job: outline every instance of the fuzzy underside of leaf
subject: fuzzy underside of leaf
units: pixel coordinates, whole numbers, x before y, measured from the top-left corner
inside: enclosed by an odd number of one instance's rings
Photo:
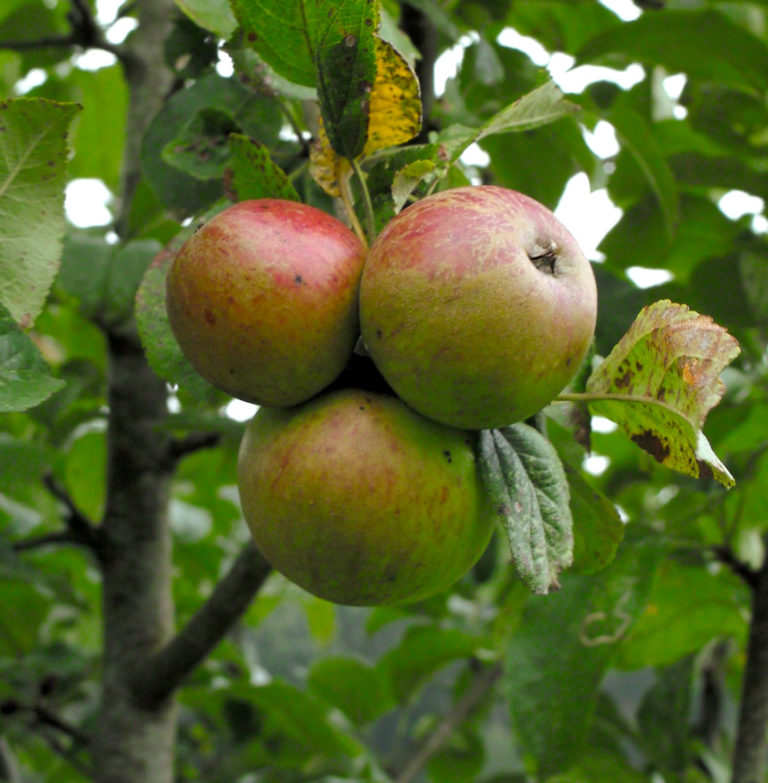
[[[514,564],[519,577],[534,593],[545,594],[559,587],[558,577],[560,572],[571,564],[573,557],[573,522],[569,505],[569,488],[564,469],[554,448],[537,430],[522,422],[505,428],[481,431],[479,451],[481,471],[485,492],[506,532]]]

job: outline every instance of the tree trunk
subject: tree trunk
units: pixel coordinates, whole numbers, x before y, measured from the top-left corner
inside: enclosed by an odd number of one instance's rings
[[[768,751],[768,557],[755,576],[752,598],[752,613],[747,650],[747,657],[743,678],[736,740],[733,758],[732,783],[764,783],[766,771],[766,758]]]
[[[140,703],[135,681],[142,664],[168,640],[173,631],[174,617],[171,586],[171,543],[167,517],[171,472],[167,438],[160,426],[167,413],[167,395],[165,385],[148,366],[135,334],[111,334],[109,338],[109,409],[107,498],[104,518],[100,528],[99,559],[102,575],[103,648],[101,709],[92,749],[97,783],[172,783],[174,776],[175,711],[172,697],[150,707]],[[169,34],[175,7],[172,0],[137,0],[138,26],[122,61],[129,89],[127,132],[117,231],[125,239],[131,201],[141,176],[140,143],[148,124],[167,96],[174,79],[164,61],[163,45]]]
[[[93,749],[97,783],[172,783],[175,718],[172,699],[147,709],[136,698],[135,675],[144,661],[168,640],[173,630],[173,609],[171,593],[171,545],[167,514],[170,473],[166,458],[167,442],[158,426],[166,414],[166,387],[147,366],[142,351],[133,341],[113,337],[110,341],[110,413],[108,494],[100,548],[103,588],[103,618],[104,638],[102,707]]]

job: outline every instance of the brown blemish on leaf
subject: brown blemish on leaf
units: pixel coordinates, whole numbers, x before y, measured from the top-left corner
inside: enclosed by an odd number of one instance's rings
[[[632,436],[631,440],[637,444],[641,448],[653,456],[658,462],[662,463],[670,456],[670,450],[668,446],[664,444],[660,438],[650,430],[646,430],[641,433]]]

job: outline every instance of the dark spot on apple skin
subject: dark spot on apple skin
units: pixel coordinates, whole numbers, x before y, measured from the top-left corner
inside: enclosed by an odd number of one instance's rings
[[[294,281],[297,285],[301,285],[303,282],[303,278],[301,275],[297,275],[294,277]]]
[[[207,322],[212,325],[215,325],[216,321],[216,318],[212,311],[208,309],[204,309],[204,317]]]
[[[383,337],[383,333],[381,329],[377,328],[376,331],[376,337],[380,339]]]

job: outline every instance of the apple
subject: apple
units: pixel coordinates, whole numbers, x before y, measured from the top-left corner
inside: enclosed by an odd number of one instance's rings
[[[291,406],[306,400],[326,387],[342,371],[352,352],[359,334],[357,298],[365,250],[357,236],[336,218],[316,208],[296,202],[276,199],[242,201],[217,214],[186,241],[171,265],[166,284],[166,303],[170,326],[185,356],[201,376],[228,394],[250,402],[272,406]]]
[[[591,343],[596,322],[597,296],[593,270],[573,237],[549,209],[522,193],[495,186],[468,186],[444,191],[424,198],[394,217],[372,244],[364,268],[360,291],[360,317],[363,338],[372,359],[398,396],[423,415],[454,427],[477,429],[501,427],[526,418],[548,404],[573,378]]]
[[[278,571],[314,595],[338,603],[352,605],[396,604],[421,600],[448,588],[477,561],[491,538],[495,517],[482,492],[472,441],[475,434],[442,425],[418,415],[395,396],[359,389],[339,389],[291,409],[260,408],[245,430],[238,458],[238,485],[244,515],[259,550]]]

